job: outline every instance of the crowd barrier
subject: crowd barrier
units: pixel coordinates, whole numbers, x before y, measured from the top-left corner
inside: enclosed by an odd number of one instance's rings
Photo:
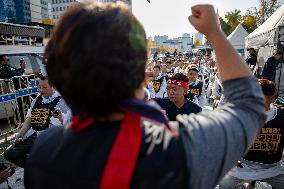
[[[25,120],[25,116],[33,98],[37,97],[38,91],[39,80],[36,75],[32,74],[33,75],[28,75],[16,77],[9,79],[0,79],[0,116],[1,122],[0,128],[1,130],[0,135],[0,144],[7,143],[9,134],[10,135],[17,130],[19,125]],[[4,142],[3,140],[4,137]]]

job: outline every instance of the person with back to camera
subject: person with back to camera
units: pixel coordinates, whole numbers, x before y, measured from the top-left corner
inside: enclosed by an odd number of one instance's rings
[[[45,54],[47,58],[47,72],[51,80],[70,106],[74,115],[72,123],[67,129],[56,128],[48,130],[37,139],[30,154],[25,171],[25,187],[31,189],[60,188],[98,188],[102,189],[111,188],[154,188],[158,189],[167,188],[176,188],[207,189],[214,188],[221,178],[234,166],[236,161],[243,155],[264,123],[265,118],[264,97],[256,80],[248,67],[235,51],[219,28],[215,11],[212,5],[197,5],[192,8],[192,14],[188,19],[196,29],[206,35],[216,52],[221,81],[223,81],[224,91],[228,103],[218,110],[191,115],[177,116],[177,122],[169,122],[159,108],[144,101],[144,90],[145,66],[147,59],[147,41],[143,27],[126,6],[119,4],[100,4],[96,3],[88,4],[79,3],[66,11],[59,21],[47,46]]]

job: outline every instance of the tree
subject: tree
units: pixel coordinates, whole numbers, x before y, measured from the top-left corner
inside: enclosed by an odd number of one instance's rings
[[[242,23],[243,27],[247,30],[247,32],[251,33],[252,32],[257,28],[257,20],[256,16],[253,15],[251,11],[248,10],[244,16],[242,18]]]
[[[202,45],[202,41],[200,39],[196,38],[194,42],[194,45],[197,46],[201,46]]]
[[[276,0],[259,0],[259,8],[253,7],[250,10],[256,18],[256,22],[257,26],[258,26],[265,22],[275,11],[280,5],[278,1]]]
[[[166,52],[173,52],[174,50],[174,48],[171,48],[163,44],[161,44],[159,48],[161,51]]]
[[[225,20],[221,17],[219,17],[220,25],[223,32],[228,36],[230,33],[230,27]]]
[[[240,13],[241,13],[241,11],[236,9],[237,10],[231,11],[226,13],[225,18],[227,19],[227,23],[230,27],[230,33],[241,23],[242,17]]]
[[[156,47],[155,43],[153,41],[149,40],[147,40],[148,49],[151,49]]]

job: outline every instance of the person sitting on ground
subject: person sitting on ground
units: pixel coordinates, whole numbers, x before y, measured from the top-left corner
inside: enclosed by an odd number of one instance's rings
[[[4,154],[4,158],[13,163],[24,168],[27,157],[32,146],[36,138],[45,130],[52,127],[59,126],[66,126],[71,120],[71,112],[59,93],[54,89],[48,78],[44,76],[40,78],[39,85],[39,89],[40,95],[33,100],[30,108],[26,116],[26,119],[16,137],[16,144],[7,150]]]
[[[140,188],[209,189],[214,188],[221,178],[233,167],[235,163],[245,152],[264,123],[265,115],[264,98],[259,85],[246,64],[237,54],[220,29],[214,7],[209,5],[197,5],[192,8],[192,14],[188,19],[198,31],[205,34],[216,53],[219,70],[228,104],[214,111],[188,115],[178,115],[175,122],[168,122],[167,118],[153,102],[146,103],[144,94],[145,66],[148,56],[146,35],[143,27],[127,7],[119,3],[92,3],[88,4],[78,3],[62,14],[47,45],[45,53],[47,60],[46,66],[49,77],[71,108],[74,115],[70,128],[54,127],[41,134],[34,144],[25,168],[24,184],[27,189],[40,189],[111,188]],[[175,84],[180,85],[178,80]]]
[[[265,125],[260,131],[255,140],[252,144],[247,154],[243,158],[240,163],[236,167],[232,169],[222,181],[220,185],[220,189],[228,189],[233,188],[244,180],[254,180],[267,182],[274,188],[279,189],[284,188],[284,169],[283,164],[282,157],[284,146],[284,110],[279,108],[273,104],[276,98],[276,88],[274,82],[270,81],[266,79],[259,79],[260,85],[265,96],[265,101],[266,111],[267,117]]]

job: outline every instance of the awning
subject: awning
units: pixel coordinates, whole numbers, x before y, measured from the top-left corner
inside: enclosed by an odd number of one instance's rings
[[[28,26],[16,24],[6,23],[0,22],[0,35],[12,35],[26,37],[35,37],[44,38],[45,36],[45,29],[41,27],[35,26]]]

